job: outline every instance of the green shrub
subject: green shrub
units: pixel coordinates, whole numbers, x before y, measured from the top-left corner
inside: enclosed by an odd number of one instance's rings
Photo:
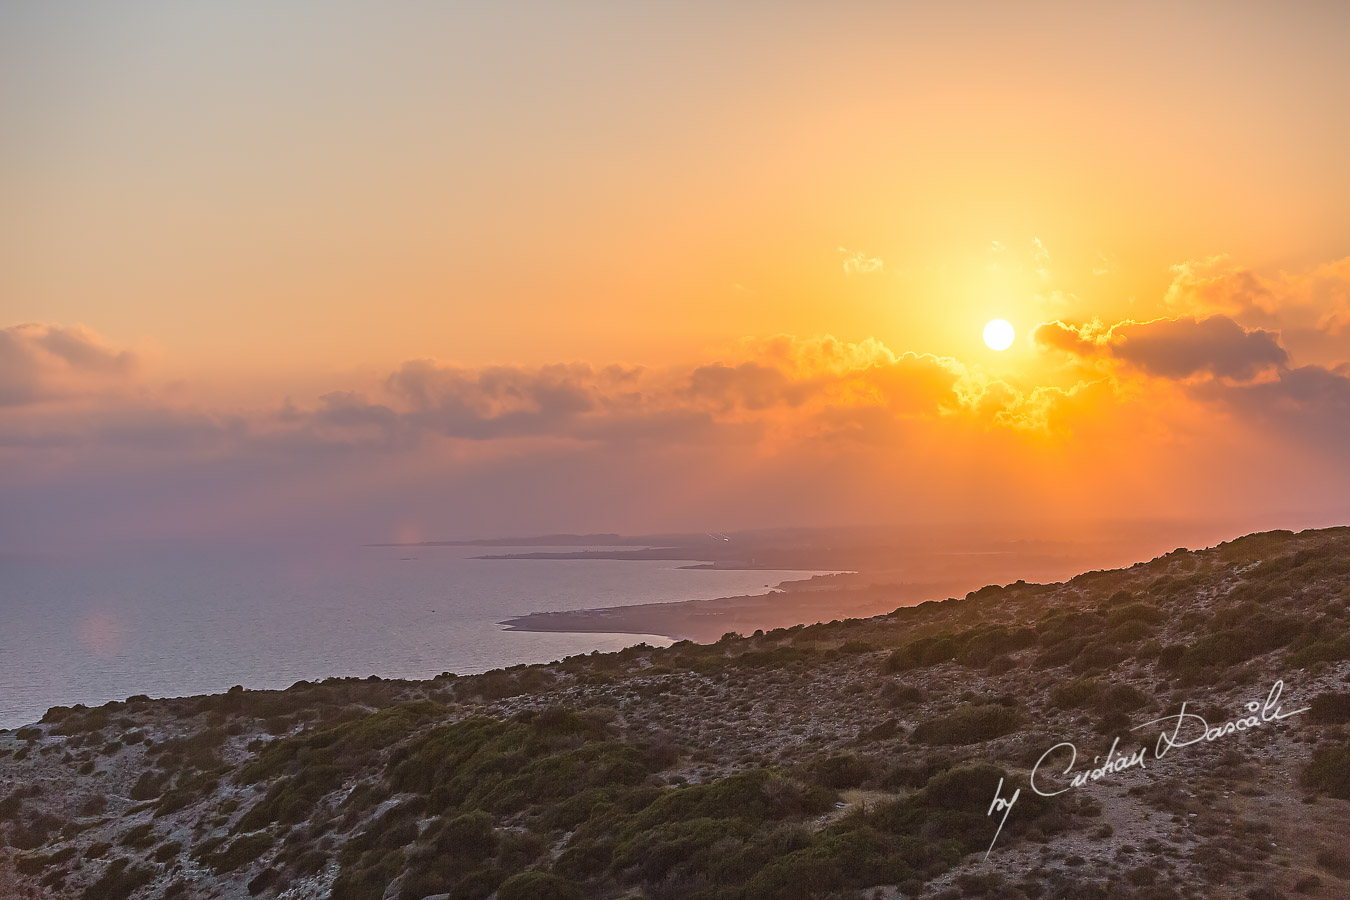
[[[1110,609],[1107,613],[1106,621],[1108,626],[1114,626],[1128,622],[1137,621],[1152,625],[1158,624],[1166,620],[1167,615],[1161,608],[1149,603],[1136,602]]]
[[[1025,628],[1009,629],[1002,626],[975,628],[958,636],[959,651],[956,658],[961,664],[972,667],[984,667],[1001,655],[1019,650],[1037,643],[1037,635],[1033,630]]]
[[[400,850],[392,850],[376,859],[371,865],[357,869],[344,869],[334,881],[329,900],[382,900],[388,886],[403,870],[405,863],[405,856]]]
[[[1076,658],[1086,645],[1087,639],[1079,637],[1069,637],[1048,646],[1036,657],[1035,664],[1037,668],[1049,668],[1067,664]]]
[[[454,895],[462,892],[455,890],[469,877],[488,869],[502,842],[499,832],[494,828],[491,816],[482,812],[472,812],[447,820],[439,820],[428,827],[426,834],[410,857],[400,896],[412,900],[435,894],[448,892]]]
[[[985,741],[1010,733],[1018,729],[1022,722],[1022,716],[1017,709],[997,704],[962,704],[946,716],[919,724],[912,733],[913,740],[927,744],[967,744]]]
[[[1320,724],[1337,724],[1350,722],[1350,693],[1329,693],[1320,694],[1312,699],[1310,706],[1310,716],[1313,721]]]
[[[154,832],[152,823],[142,823],[129,829],[120,836],[118,840],[119,844],[137,849],[145,849],[153,845],[158,839]]]
[[[886,668],[890,671],[901,671],[934,665],[954,659],[959,651],[959,646],[952,634],[945,634],[920,638],[893,652],[887,659]]]
[[[922,702],[926,697],[926,693],[915,685],[903,684],[893,680],[887,680],[881,690],[880,695],[883,700],[894,707],[903,707]]]
[[[1336,662],[1350,658],[1350,634],[1336,638],[1316,641],[1293,652],[1290,656],[1289,661],[1290,665],[1299,668],[1305,668],[1318,662]]]
[[[98,731],[107,726],[111,717],[111,710],[106,707],[87,709],[80,705],[76,705],[66,712],[51,720],[58,723],[51,733],[57,735],[70,736]],[[43,723],[48,721],[47,716],[52,716],[56,708],[44,716]]]
[[[155,871],[149,867],[131,866],[127,859],[120,858],[112,861],[97,880],[90,884],[83,893],[84,900],[125,900],[133,893],[152,881],[155,876]]]
[[[1146,623],[1137,619],[1123,622],[1108,629],[1104,635],[1104,640],[1109,643],[1123,643],[1130,644],[1144,639],[1152,633],[1152,628]]]
[[[667,822],[696,818],[723,819],[743,819],[755,822],[786,819],[823,812],[828,809],[832,798],[826,791],[793,780],[774,770],[761,769],[734,774],[707,784],[678,788],[665,792],[633,818],[627,830],[634,833]]]
[[[275,868],[267,868],[248,882],[247,889],[250,896],[256,896],[263,893],[273,886],[281,877],[281,872]]]
[[[611,872],[648,884],[667,883],[700,876],[707,877],[711,869],[719,864],[719,849],[730,842],[742,843],[751,838],[755,831],[755,825],[744,820],[697,817],[667,822],[642,830],[619,842],[614,850]]]
[[[323,797],[336,790],[357,773],[376,766],[381,755],[389,748],[443,712],[443,708],[426,700],[392,707],[315,733],[304,733],[272,742],[255,761],[239,771],[239,781],[253,783],[280,775],[285,775],[270,787],[264,799],[250,808],[235,826],[237,832],[256,830],[274,822],[294,824],[309,818],[315,806]]]
[[[816,782],[827,788],[833,789],[856,788],[872,774],[872,767],[868,761],[853,754],[836,754],[819,761],[812,766],[812,774]]]
[[[584,894],[574,882],[554,874],[536,871],[518,873],[512,876],[502,883],[497,893],[498,900],[584,900]]]
[[[1051,705],[1064,709],[1075,708],[1087,708],[1101,714],[1116,712],[1129,712],[1147,703],[1147,697],[1131,685],[1124,683],[1111,684],[1097,678],[1078,678],[1055,685],[1048,694]]]
[[[1250,612],[1244,605],[1225,614],[1216,614],[1213,624],[1221,628],[1201,637],[1186,649],[1180,661],[1180,668],[1193,671],[1208,666],[1224,667],[1239,664],[1267,652],[1283,647],[1292,641],[1302,630],[1302,623],[1297,617],[1272,615],[1261,612]],[[1230,627],[1223,627],[1230,621],[1234,621]]]
[[[73,857],[77,849],[72,845],[50,854],[24,857],[19,858],[15,864],[16,869],[22,874],[33,875],[38,874],[47,869],[60,865]]]
[[[1105,670],[1128,658],[1129,654],[1122,648],[1116,645],[1102,641],[1095,641],[1087,643],[1070,663],[1070,669],[1078,674]]]
[[[137,801],[146,801],[160,796],[169,778],[168,773],[148,770],[141,774],[129,793],[130,798]]]
[[[500,813],[518,812],[534,806],[548,807],[594,787],[636,786],[669,757],[634,746],[602,739],[606,729],[602,721],[569,711],[561,711],[545,716],[523,716],[510,723],[476,717],[434,728],[391,756],[388,769],[390,785],[394,791],[426,794],[432,810],[477,809]]]
[[[1310,790],[1336,798],[1350,800],[1350,743],[1342,746],[1318,751],[1304,771],[1302,778],[1303,785]]]
[[[155,818],[169,815],[186,807],[215,791],[219,784],[218,773],[206,772],[197,774],[185,780],[180,779],[180,783],[173,788],[165,792],[155,804]]]
[[[62,828],[65,824],[63,820],[52,814],[43,812],[37,813],[30,813],[16,824],[9,834],[9,843],[17,849],[26,850],[36,849],[48,843],[52,834]]]
[[[274,842],[272,836],[264,833],[240,836],[226,847],[206,856],[204,861],[219,874],[222,874],[236,870],[258,859],[272,847]]]

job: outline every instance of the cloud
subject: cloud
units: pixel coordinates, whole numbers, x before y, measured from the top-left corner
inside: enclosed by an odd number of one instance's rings
[[[800,406],[812,389],[812,384],[805,382],[795,382],[780,369],[755,361],[748,361],[735,365],[719,363],[697,367],[690,373],[687,394],[691,399],[708,401],[722,409],[740,408],[753,411],[762,410],[778,406]]]
[[[1246,267],[1234,264],[1225,256],[1219,255],[1172,266],[1173,279],[1165,295],[1165,303],[1172,310],[1200,315],[1223,314],[1244,322],[1315,327],[1333,334],[1343,334],[1350,328],[1350,257],[1323,264],[1303,273],[1264,275]]]
[[[1033,330],[1032,337],[1034,345],[1043,350],[1058,350],[1068,354],[1083,357],[1097,357],[1101,351],[1101,337],[1099,333],[1099,323],[1093,322],[1083,326],[1075,326],[1059,321],[1052,321],[1037,325]]]
[[[413,503],[471,519],[530,529],[520,510],[557,511],[565,498],[587,513],[638,517],[650,509],[723,510],[761,525],[769,514],[850,518],[863,509],[916,517],[928,511],[1009,514],[1069,501],[1148,511],[1182,489],[1208,501],[1229,496],[1212,485],[1258,467],[1284,467],[1263,489],[1278,498],[1321,477],[1316,495],[1336,496],[1350,439],[1350,367],[1293,365],[1276,331],[1244,325],[1229,316],[1179,316],[1145,322],[1045,322],[1033,332],[1041,363],[998,373],[951,357],[895,350],[879,341],[784,335],[745,339],[698,362],[648,368],[590,364],[468,366],[426,359],[407,361],[385,374],[249,410],[192,400],[187,390],[154,389],[137,370],[136,360],[82,329],[32,325],[3,330],[4,364],[28,381],[3,382],[12,400],[0,409],[0,503],[17,510],[0,539],[27,539],[16,517],[41,517],[50,536],[100,520],[117,533],[128,508],[141,509],[146,528],[173,529],[186,522],[268,523],[319,515],[359,517]],[[1311,452],[1325,469],[1306,465]]]
[[[1259,329],[1245,329],[1227,316],[1212,316],[1199,320],[1189,317],[1140,323],[1126,323],[1112,328],[1108,343],[1114,356],[1153,376],[1180,379],[1202,374],[1248,381],[1269,368],[1285,366],[1288,358],[1275,333]]]
[[[137,361],[134,354],[109,347],[98,335],[80,325],[64,326],[42,323],[24,323],[0,329],[0,406],[19,406],[99,391],[123,383],[136,369]]]
[[[384,383],[409,425],[447,437],[480,440],[542,436],[582,438],[586,423],[642,406],[642,395],[634,390],[642,370],[616,366],[594,367],[587,364],[563,364],[538,367],[495,366],[476,369],[441,364],[428,360],[408,361]]]
[[[107,395],[92,411],[83,404],[57,403],[0,418],[0,449],[15,453],[58,446],[68,457],[109,460],[130,453],[146,461],[177,456],[283,459],[380,452],[417,452],[444,441],[499,446],[556,443],[589,446],[660,442],[670,447],[759,444],[765,452],[778,452],[799,440],[824,438],[870,442],[921,423],[961,417],[986,428],[1035,426],[1019,390],[950,358],[892,351],[874,338],[852,343],[828,336],[805,339],[783,335],[741,342],[722,360],[658,369],[580,364],[468,367],[428,360],[410,360],[364,389],[337,388],[305,402],[288,397],[272,409],[232,412],[204,408],[170,391]],[[122,375],[132,362],[90,338],[86,348],[70,347],[67,334],[66,355],[102,378]],[[46,332],[19,331],[34,347]],[[29,401],[39,393],[30,387],[22,396]]]
[[[1148,383],[1174,386],[1176,397],[1191,404],[1192,427],[1203,427],[1208,417],[1220,412],[1253,434],[1276,435],[1301,452],[1311,452],[1342,461],[1350,451],[1350,364],[1293,366],[1277,332],[1244,327],[1224,314],[1198,318],[1186,316],[1144,322],[1124,321],[1108,327],[1096,321],[1078,327],[1060,322],[1042,323],[1032,334],[1041,351],[1057,351],[1104,374],[1101,381],[1123,404],[1133,395],[1147,396],[1150,403],[1172,403],[1167,394],[1148,389]],[[1051,430],[1056,426],[1053,411],[1041,413]],[[1206,427],[1221,428],[1213,421]]]
[[[1200,319],[1188,316],[1142,322],[1127,320],[1107,328],[1095,321],[1082,326],[1074,326],[1058,321],[1040,324],[1033,332],[1033,341],[1040,349],[1054,349],[1085,359],[1113,359],[1151,376],[1178,380],[1202,376],[1246,380],[1288,365],[1288,355],[1280,344],[1278,334],[1261,329],[1246,329],[1227,316],[1216,315]]]
[[[851,276],[877,273],[883,271],[885,263],[881,257],[870,257],[860,251],[850,251],[841,246],[837,249],[846,256],[842,265],[846,276]]]

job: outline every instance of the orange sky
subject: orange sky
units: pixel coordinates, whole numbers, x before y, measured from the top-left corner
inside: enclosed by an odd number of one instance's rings
[[[68,533],[213,534],[334,524],[374,539],[412,528],[433,536],[564,529],[731,528],[785,522],[1218,516],[1250,524],[1344,521],[1350,504],[1350,173],[1342,160],[1350,139],[1350,12],[1336,5],[1171,4],[1106,11],[1067,5],[570,4],[87,4],[6,8],[0,15],[0,456],[0,545]],[[1014,323],[1018,341],[1002,354],[983,346],[980,330],[995,316]]]

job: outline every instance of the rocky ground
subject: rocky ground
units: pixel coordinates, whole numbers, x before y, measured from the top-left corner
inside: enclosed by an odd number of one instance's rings
[[[35,726],[0,733],[0,897],[342,898],[685,897],[1350,897],[1350,612],[1350,529],[1260,535],[1052,585],[1012,584],[874,617],[571,658],[551,664],[421,682],[340,679],[290,688],[168,700],[133,698],[94,709],[54,709]],[[1078,772],[1105,755],[1113,742],[1143,763],[1070,788],[1064,749],[1036,771],[1037,786],[1068,789],[1049,799],[1033,793],[1029,779],[1045,751],[1064,741],[1076,745]],[[1246,726],[1157,755],[1159,726],[1135,727],[1180,712],[1182,704],[1213,726],[1255,715]],[[995,793],[1021,792],[986,859],[1000,816],[987,814]],[[1283,680],[1282,720],[1265,707],[1273,684]]]

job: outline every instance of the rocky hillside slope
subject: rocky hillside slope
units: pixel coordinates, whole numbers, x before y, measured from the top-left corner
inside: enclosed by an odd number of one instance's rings
[[[871,618],[579,657],[542,665],[420,682],[338,679],[286,689],[52,709],[37,725],[0,733],[0,897],[11,898],[521,898],[745,898],[886,897],[1128,898],[1350,896],[1350,529],[1263,534],[1051,585],[1017,583]]]

